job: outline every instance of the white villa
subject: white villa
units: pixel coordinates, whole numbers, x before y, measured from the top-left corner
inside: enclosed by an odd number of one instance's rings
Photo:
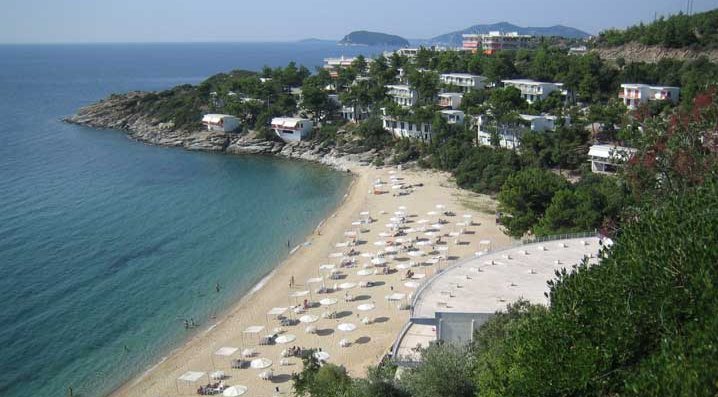
[[[592,172],[597,173],[610,174],[614,173],[634,155],[636,151],[636,149],[612,145],[597,144],[590,147],[588,154]]]
[[[404,107],[410,107],[416,104],[418,100],[418,96],[417,92],[408,85],[387,85],[387,95],[396,103]]]
[[[229,115],[223,114],[205,114],[202,119],[202,124],[206,126],[208,131],[221,132],[232,132],[240,128],[240,121],[237,117]]]
[[[675,104],[678,102],[680,91],[680,87],[662,86],[651,86],[644,84],[621,84],[621,90],[619,93],[619,97],[629,109],[634,109],[640,105],[649,101],[669,101]]]
[[[367,119],[370,115],[369,110],[357,106],[356,109],[352,106],[342,106],[340,110],[341,117],[345,120],[356,122]]]
[[[522,135],[527,131],[540,133],[546,131],[554,131],[556,127],[557,117],[550,115],[523,115],[519,115],[522,121],[521,124],[498,126],[499,147],[513,150],[519,148]],[[489,128],[492,124],[486,114],[475,117],[478,130],[477,141],[479,145],[491,146],[491,140],[492,134]],[[570,125],[570,119],[566,118],[564,122]]]
[[[448,124],[456,124],[463,125],[465,117],[464,111],[458,110],[442,110],[439,112],[442,118],[447,120]]]
[[[405,138],[421,140],[427,142],[431,141],[433,133],[431,123],[425,123],[415,124],[407,121],[403,121],[395,118],[393,116],[387,115],[385,109],[382,109],[382,120],[384,129],[393,135],[398,138]]]
[[[501,80],[505,87],[515,87],[521,92],[521,96],[529,103],[539,100],[545,100],[552,92],[557,91],[561,92],[563,96],[567,94],[563,89],[563,84],[561,83],[540,82],[528,79],[513,79],[511,80]]]
[[[456,93],[448,92],[444,93],[438,94],[438,106],[445,109],[458,109],[461,104],[463,97],[463,93]]]
[[[298,142],[310,136],[313,126],[313,124],[311,120],[300,118],[279,117],[277,118],[273,118],[271,122],[271,127],[280,138],[286,142]]]
[[[455,86],[461,88],[461,90],[465,92],[474,89],[483,89],[485,86],[486,77],[475,75],[463,73],[450,73],[446,74],[440,74],[440,81],[445,84]]]

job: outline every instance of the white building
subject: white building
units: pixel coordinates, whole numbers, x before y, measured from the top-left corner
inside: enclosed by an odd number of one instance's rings
[[[557,91],[561,92],[565,97],[566,93],[563,89],[563,84],[561,83],[540,82],[528,79],[514,79],[510,80],[501,80],[505,87],[512,87],[517,88],[521,93],[521,95],[529,104],[539,100],[545,100],[552,92]]]
[[[640,105],[649,101],[669,101],[674,104],[678,102],[680,91],[680,87],[662,86],[651,86],[644,84],[621,84],[621,90],[619,93],[619,97],[629,109],[634,109]]]
[[[463,93],[452,93],[448,92],[444,93],[438,94],[438,106],[445,109],[457,109],[460,107],[463,97]]]
[[[273,118],[271,122],[271,127],[280,138],[286,142],[298,142],[310,136],[313,126],[313,124],[311,120],[299,118],[277,117],[279,118]]]
[[[481,115],[476,117],[476,122],[478,129],[477,141],[479,145],[492,146],[492,130],[498,130],[499,147],[507,149],[517,149],[520,145],[523,134],[529,132],[534,132],[538,133],[548,131],[554,131],[557,125],[558,117],[550,115],[523,115],[519,115],[521,122],[516,124],[497,125],[486,115]],[[570,124],[570,119],[566,118],[563,123]]]
[[[465,116],[463,111],[459,110],[442,110],[438,113],[450,124],[454,124],[463,125]]]
[[[599,145],[591,145],[588,154],[592,172],[608,174],[614,173],[634,155],[636,151],[636,149],[612,145]]]
[[[240,126],[240,121],[237,117],[229,115],[223,114],[205,114],[202,119],[202,124],[206,126],[208,131],[223,132],[232,132],[238,130]]]
[[[418,100],[418,95],[416,91],[407,85],[387,85],[387,95],[396,103],[404,107],[410,107],[416,104]]]
[[[532,36],[528,35],[521,35],[516,32],[508,32],[492,31],[487,34],[462,34],[463,38],[462,49],[467,51],[478,52],[480,50],[485,54],[490,55],[501,50],[514,50],[529,47]]]
[[[356,108],[352,106],[342,106],[340,110],[341,117],[345,120],[356,122],[369,118],[370,114],[369,110],[358,106]]]
[[[440,81],[445,84],[455,86],[460,88],[463,92],[469,91],[475,89],[483,89],[485,86],[485,82],[487,78],[482,76],[463,73],[450,73],[446,74],[440,74]]]
[[[417,139],[426,142],[431,141],[433,133],[431,123],[421,123],[417,124],[407,121],[400,120],[392,116],[386,114],[385,109],[382,109],[382,120],[384,129],[393,135],[398,138],[402,138]]]

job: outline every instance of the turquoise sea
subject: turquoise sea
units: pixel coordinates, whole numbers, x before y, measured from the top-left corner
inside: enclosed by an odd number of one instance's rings
[[[258,70],[264,65],[279,66],[293,60],[311,67],[320,65],[323,57],[382,50],[339,47],[329,43],[246,43],[238,44],[141,44],[0,46],[0,396],[64,396],[71,385],[77,397],[103,396],[154,363],[189,337],[182,320],[191,318],[206,328],[212,316],[225,310],[288,255],[287,241],[296,246],[339,203],[351,179],[347,175],[314,165],[265,157],[237,157],[156,147],[130,141],[121,132],[96,130],[62,123],[61,118],[111,93],[132,90],[157,90],[184,83],[196,83],[214,73],[239,68]]]

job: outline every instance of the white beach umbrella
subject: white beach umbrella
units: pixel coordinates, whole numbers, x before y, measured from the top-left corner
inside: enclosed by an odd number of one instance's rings
[[[210,378],[214,380],[219,380],[224,379],[225,375],[225,372],[223,371],[215,371],[211,373],[210,374]]]
[[[434,229],[440,229],[444,226],[442,224],[436,223],[434,224],[433,224],[430,226]]]
[[[337,326],[337,329],[344,332],[351,332],[355,330],[357,328],[355,324],[351,323],[342,323]]]
[[[416,246],[427,246],[432,244],[428,241],[419,241],[414,244]]]
[[[373,274],[373,271],[368,269],[364,269],[357,272],[357,275],[362,276],[368,276]]]
[[[386,259],[380,257],[376,257],[371,260],[371,262],[372,264],[377,265],[383,265],[387,263]]]
[[[398,216],[402,217],[400,216],[405,216],[406,214],[405,212],[401,211],[396,211],[395,210],[394,215]]]
[[[285,344],[290,343],[296,340],[296,336],[292,334],[285,334],[278,336],[275,340],[276,343],[281,344]]]
[[[384,298],[389,301],[398,301],[403,300],[406,296],[406,294],[400,293],[394,293],[390,295],[388,295]]]
[[[361,216],[366,216],[370,215],[370,212],[366,211],[363,211],[361,212],[360,213]]]
[[[425,224],[429,222],[429,220],[425,219],[421,219],[416,222],[419,224]]]
[[[231,386],[224,390],[223,392],[223,396],[226,397],[238,397],[246,393],[248,389],[246,386],[240,385],[234,385],[236,386]]]
[[[420,257],[426,254],[422,251],[418,250],[414,251],[411,251],[406,254],[412,257]]]
[[[343,242],[335,244],[335,248],[344,248],[348,246],[348,243],[346,242]]]
[[[314,278],[310,278],[306,280],[307,284],[319,284],[323,282],[325,278],[321,277],[316,277]]]
[[[364,252],[366,253],[361,253],[360,256],[366,258],[370,258],[374,257],[374,254],[369,252]]]
[[[411,241],[410,239],[402,237],[398,237],[400,238],[396,238],[395,241],[397,243],[405,243]]]
[[[270,367],[273,363],[272,360],[265,358],[259,358],[252,360],[250,363],[250,367],[256,369],[262,369]]]
[[[384,251],[390,253],[395,253],[399,251],[399,248],[395,246],[389,246],[385,248],[384,247]]]
[[[320,271],[321,270],[332,270],[336,268],[336,265],[332,264],[323,264],[319,266]]]
[[[407,207],[405,206],[399,206],[398,209],[402,211],[406,211],[407,209]]]
[[[318,321],[319,317],[315,315],[307,314],[300,317],[299,320],[302,323],[312,323]]]
[[[386,244],[386,242],[384,241],[377,241],[373,243],[376,246],[385,246]]]
[[[449,247],[447,246],[439,246],[435,249],[438,251],[440,251],[444,252],[449,250]]]
[[[341,252],[335,252],[337,253],[333,253],[329,254],[329,257],[332,258],[337,258],[342,257],[345,255]]]
[[[435,216],[438,215],[438,212],[434,211],[431,211],[427,212],[427,215],[431,216]]]
[[[324,351],[317,351],[319,352],[315,352],[313,355],[317,360],[322,361],[328,361],[330,357],[330,354]]]
[[[296,291],[291,293],[290,296],[296,298],[302,297],[308,295],[310,291],[308,290],[304,290],[302,291]]]
[[[388,237],[392,236],[392,234],[387,232],[380,232],[379,235],[381,237]]]
[[[422,279],[426,277],[426,274],[421,273],[417,273],[411,276],[412,279]]]
[[[474,216],[471,214],[465,214],[461,216],[466,219],[470,219]]]
[[[360,226],[361,224],[361,222],[359,221],[355,221],[350,224],[353,226]]]
[[[388,223],[390,224],[385,224],[385,227],[392,229],[397,227],[398,225],[395,223]]]
[[[434,207],[440,210],[442,210],[446,208],[445,205],[441,204],[438,204]]]
[[[370,303],[365,303],[367,304],[362,304],[357,306],[357,310],[362,311],[370,311],[374,309],[375,307],[375,305]]]
[[[434,232],[425,232],[424,235],[427,236],[431,237],[436,236],[436,233]]]
[[[410,233],[414,233],[417,232],[417,229],[413,228],[407,228],[409,229],[405,229],[404,232],[408,234]]]
[[[394,184],[396,185],[392,185],[392,189],[402,189],[403,187],[403,185],[401,184]]]
[[[353,282],[347,282],[340,284],[338,287],[343,290],[350,289],[356,287],[357,284]]]
[[[409,282],[405,282],[404,285],[409,288],[418,288],[419,284],[418,282],[412,281],[407,281]]]
[[[399,270],[405,270],[411,267],[411,264],[409,263],[402,263],[400,264],[399,264],[395,267]]]
[[[333,298],[325,298],[319,301],[322,306],[330,306],[335,304],[339,301],[337,299]]]

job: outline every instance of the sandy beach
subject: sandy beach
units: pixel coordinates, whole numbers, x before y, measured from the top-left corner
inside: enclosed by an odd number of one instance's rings
[[[197,395],[197,387],[208,382],[208,374],[218,370],[225,373],[224,385],[243,385],[247,387],[246,396],[266,396],[274,394],[277,386],[282,395],[291,395],[291,374],[301,370],[301,359],[294,357],[283,357],[282,352],[291,347],[320,348],[329,355],[328,362],[344,365],[353,376],[362,376],[368,366],[374,365],[387,353],[409,314],[409,310],[400,310],[399,306],[408,302],[416,286],[456,259],[472,255],[481,250],[506,246],[511,242],[496,226],[493,212],[495,203],[490,199],[456,188],[445,173],[423,170],[360,167],[353,169],[355,179],[342,203],[289,258],[214,324],[203,330],[161,362],[115,391],[112,396],[154,396]],[[296,319],[304,315],[316,316],[315,322],[282,327],[274,315],[266,314],[274,308],[286,308],[300,304],[306,299],[317,305],[298,313],[290,308],[282,315]],[[264,368],[232,368],[232,361],[241,358],[244,349],[252,349],[255,353],[245,361],[261,358],[271,360],[271,366]],[[289,340],[287,344],[258,345],[259,338],[275,332]],[[372,260],[380,251],[393,273],[383,274],[384,267],[372,266]],[[179,381],[179,377],[190,371],[205,373],[197,382]],[[331,279],[328,271],[320,271],[320,265],[335,265],[342,278]],[[347,333],[338,329],[338,325],[351,323],[357,328]],[[400,227],[407,232],[398,237],[390,237],[386,234]],[[244,333],[249,326],[262,326],[262,330],[255,334]],[[320,294],[316,292],[322,284],[337,291]],[[320,305],[319,301],[326,298],[337,299],[334,305]],[[381,180],[383,194],[374,194],[376,180]],[[402,294],[406,297],[390,302],[386,297],[392,294]],[[225,357],[214,353],[225,347],[238,348],[223,350],[232,354]],[[272,380],[261,379],[260,374],[272,370]],[[397,253],[384,251],[391,245],[399,245]],[[353,267],[341,267],[341,261],[353,261]],[[407,245],[424,241],[410,251]],[[362,288],[361,283],[370,281],[375,285]],[[333,312],[337,315],[324,319],[325,312]],[[324,276],[324,281],[313,280],[309,285],[307,280]],[[307,333],[307,327],[315,327],[316,333]],[[339,345],[343,339],[349,344],[345,348]],[[356,245],[352,245],[352,234],[356,234]],[[408,270],[414,273],[410,279],[406,278]],[[445,223],[435,227],[441,218]],[[355,255],[346,255],[353,248]],[[397,195],[400,190],[408,194]]]

